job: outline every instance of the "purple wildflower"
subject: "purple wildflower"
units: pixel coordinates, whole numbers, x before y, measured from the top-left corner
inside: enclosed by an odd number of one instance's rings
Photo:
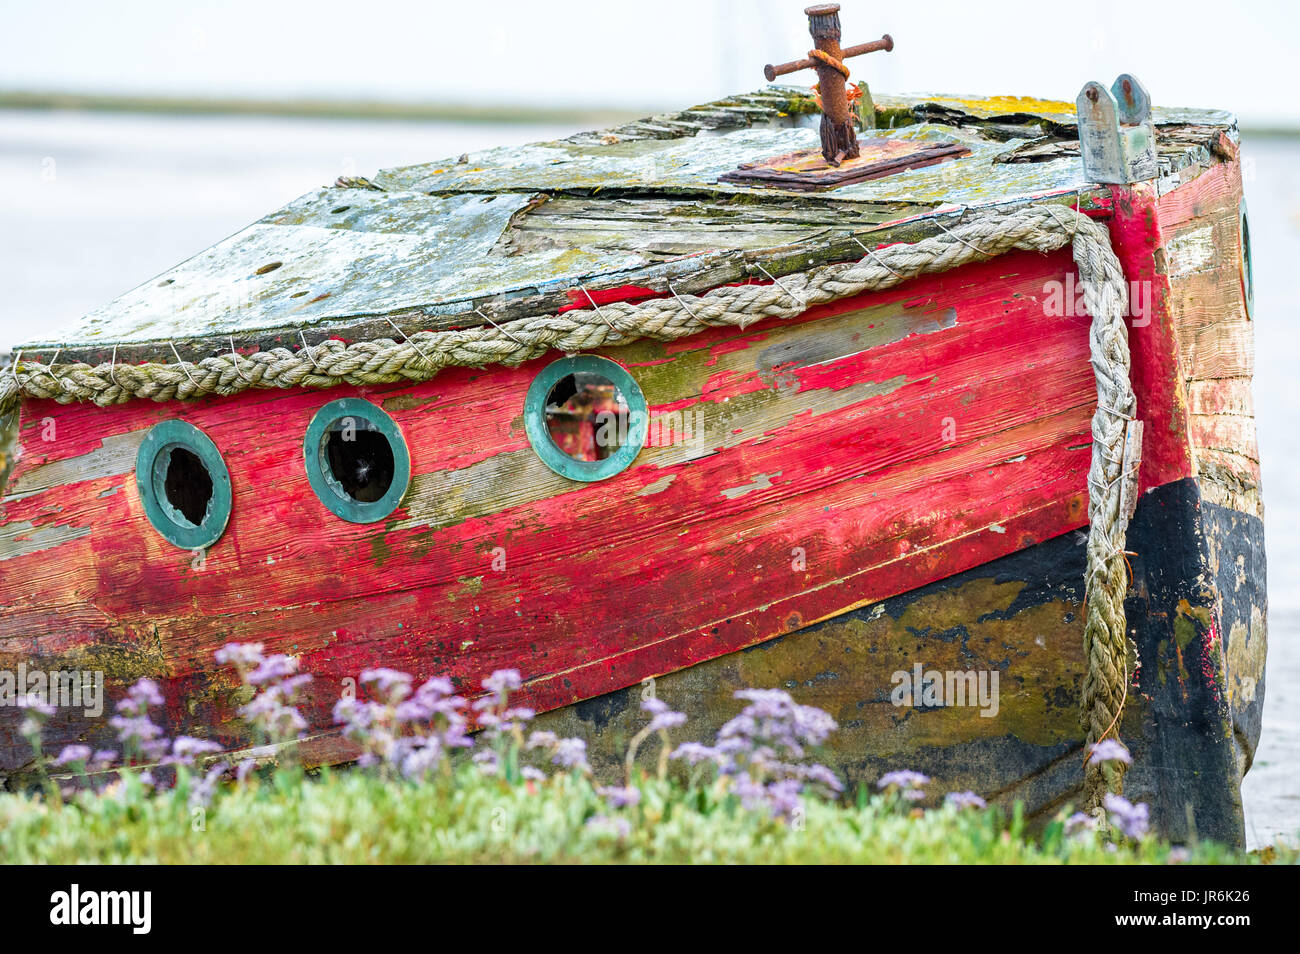
[[[223,747],[214,742],[186,736],[178,736],[172,743],[172,750],[169,761],[177,764],[192,765],[196,757],[206,754],[221,752]]]
[[[698,742],[686,742],[678,746],[672,753],[672,758],[685,760],[691,765],[696,765],[705,761],[711,761],[716,763],[719,759],[719,753],[713,748]]]
[[[802,803],[799,796],[802,789],[802,783],[797,778],[787,778],[774,781],[767,785],[764,795],[765,801],[774,816],[788,820],[792,819],[801,811]]]
[[[36,693],[30,693],[17,698],[16,703],[17,707],[24,710],[30,715],[38,717],[41,721],[55,714],[56,709]]]
[[[147,677],[139,680],[128,689],[126,697],[117,703],[116,711],[125,715],[144,715],[152,706],[162,706],[165,702],[156,683]]]
[[[664,711],[654,714],[647,727],[649,731],[665,731],[669,729],[678,727],[685,723],[687,716],[682,712]]]
[[[640,792],[637,788],[630,786],[601,786],[596,789],[598,795],[606,799],[611,807],[618,809],[637,805],[640,800]]]
[[[1067,837],[1074,837],[1097,831],[1097,818],[1082,812],[1075,812],[1064,821],[1064,832]]]
[[[263,661],[264,643],[229,643],[214,654],[216,661],[222,665],[232,665],[242,671],[248,671],[258,666]]]
[[[1134,840],[1140,840],[1149,830],[1149,806],[1145,803],[1133,804],[1121,796],[1108,793],[1102,801],[1109,815],[1111,823],[1125,836]]]
[[[945,802],[959,809],[984,809],[988,807],[985,800],[971,791],[951,792],[945,796]]]
[[[36,694],[32,693],[19,697],[16,701],[17,706],[24,711],[24,718],[20,724],[19,731],[29,742],[35,752],[39,755],[41,750],[41,743],[40,739],[44,725],[48,718],[54,714],[55,708],[47,703]]]
[[[224,762],[217,762],[205,774],[195,780],[189,794],[188,799],[190,807],[206,807],[210,804],[218,784],[227,771],[228,765]]]
[[[531,750],[540,748],[548,750],[555,748],[558,744],[559,740],[557,736],[554,732],[537,730],[531,733],[526,744],[526,749]]]
[[[586,827],[599,834],[611,835],[619,839],[627,839],[631,833],[631,826],[628,820],[622,817],[612,817],[602,814],[597,814],[587,820]]]
[[[504,669],[495,671],[482,681],[482,687],[489,692],[500,695],[518,690],[522,685],[522,677],[517,669]]]
[[[806,781],[823,787],[835,793],[843,792],[844,785],[833,771],[825,766],[818,763],[814,763],[806,766],[801,766],[798,775]]]
[[[116,732],[118,740],[128,753],[140,752],[150,758],[159,756],[166,749],[167,743],[160,728],[145,714],[137,715],[120,715],[109,718],[109,724]]]
[[[877,783],[877,788],[881,790],[894,790],[904,799],[914,801],[921,800],[926,796],[922,788],[931,781],[929,777],[921,773],[908,770],[899,770],[887,773],[880,778]]]
[[[369,688],[379,701],[391,705],[395,705],[410,696],[413,676],[404,672],[386,668],[376,668],[363,671],[360,676],[361,683]]]
[[[88,768],[95,771],[100,771],[105,770],[117,761],[119,757],[118,753],[112,750],[96,750],[91,757]]]
[[[554,748],[553,764],[566,769],[574,770],[584,773],[590,773],[590,768],[586,756],[586,742],[579,738],[565,738],[557,742]]]
[[[670,711],[666,703],[656,697],[650,697],[642,700],[640,706],[641,710],[652,715],[657,715]]]
[[[245,677],[250,685],[257,686],[289,679],[298,672],[299,663],[296,658],[283,654],[276,654],[265,658]]]
[[[1130,753],[1121,743],[1114,739],[1105,739],[1090,746],[1087,764],[1096,765],[1113,761],[1128,765],[1132,765],[1132,759]]]
[[[54,761],[54,765],[60,767],[87,763],[91,759],[92,751],[89,746],[77,744],[64,746],[58,757]]]

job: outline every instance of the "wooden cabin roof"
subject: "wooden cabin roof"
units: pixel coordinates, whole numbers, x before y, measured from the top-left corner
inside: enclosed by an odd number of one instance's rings
[[[110,349],[120,349],[119,360],[171,359],[172,345],[188,360],[227,349],[292,344],[335,336],[350,340],[480,324],[587,303],[579,294],[629,286],[693,292],[748,277],[747,264],[758,260],[777,273],[854,256],[853,238],[882,242],[914,239],[934,214],[951,208],[1080,195],[1085,205],[1105,192],[1083,179],[1073,104],[1009,97],[974,99],[944,95],[876,96],[877,136],[964,144],[969,157],[812,194],[717,182],[741,163],[817,146],[819,115],[807,89],[773,86],[757,92],[562,140],[488,150],[349,180],[315,190],[85,316],[57,336],[21,345],[31,355],[62,348],[63,360],[106,360]],[[1236,137],[1235,118],[1220,110],[1155,109],[1163,176],[1209,162],[1221,136]]]

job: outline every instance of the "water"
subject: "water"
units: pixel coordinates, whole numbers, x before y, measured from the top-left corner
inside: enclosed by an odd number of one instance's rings
[[[533,141],[568,134],[572,129],[435,123],[344,121],[234,117],[0,112],[0,352],[21,340],[51,336],[55,329],[221,239],[299,195],[343,175],[368,175],[379,168],[433,160],[488,146]],[[1247,140],[1244,149],[1255,266],[1258,363],[1255,390],[1266,509],[1271,613],[1264,732],[1256,762],[1244,785],[1249,845],[1256,846],[1300,833],[1300,592],[1300,538],[1293,531],[1300,513],[1300,485],[1291,477],[1300,459],[1300,429],[1294,413],[1300,391],[1294,356],[1300,353],[1300,304],[1286,280],[1300,260],[1300,138]]]

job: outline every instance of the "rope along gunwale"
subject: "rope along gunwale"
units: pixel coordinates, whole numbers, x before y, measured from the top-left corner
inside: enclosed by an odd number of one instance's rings
[[[424,381],[450,366],[517,365],[555,350],[574,353],[645,338],[669,342],[715,326],[745,327],[764,318],[791,319],[811,307],[867,292],[890,289],[916,276],[941,272],[1017,250],[1051,252],[1071,244],[1091,322],[1089,342],[1099,404],[1092,418],[1092,456],[1088,480],[1090,530],[1087,544],[1085,652],[1088,666],[1081,688],[1081,721],[1090,744],[1118,725],[1124,698],[1129,648],[1123,602],[1128,583],[1123,553],[1128,520],[1120,503],[1126,426],[1136,415],[1136,402],[1129,380],[1127,284],[1105,227],[1080,214],[1062,215],[1054,205],[1035,206],[989,210],[917,242],[869,250],[861,260],[827,265],[787,275],[769,285],[724,286],[699,295],[678,295],[634,303],[623,302],[451,331],[419,331],[401,341],[385,338],[348,344],[331,339],[298,352],[277,348],[242,356],[233,351],[194,362],[90,365],[78,362],[57,367],[19,360],[0,375],[0,415],[13,408],[23,396],[106,406],[139,398],[161,401],[238,393],[251,388],[323,387]],[[1122,765],[1085,766],[1084,799],[1086,809],[1096,809],[1107,790],[1122,790]]]

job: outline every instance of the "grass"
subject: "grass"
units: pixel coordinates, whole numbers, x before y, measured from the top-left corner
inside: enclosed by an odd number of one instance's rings
[[[164,701],[156,683],[141,678],[116,705],[113,720],[123,752],[93,752],[87,745],[69,745],[53,760],[43,754],[42,726],[55,709],[34,695],[24,698],[23,733],[31,744],[42,791],[0,794],[0,863],[293,864],[531,863],[1236,864],[1260,860],[1206,841],[1177,848],[1148,835],[1147,807],[1107,796],[1110,826],[1065,809],[1044,825],[1029,827],[1018,803],[1008,815],[969,792],[940,796],[921,773],[899,770],[848,797],[838,776],[811,759],[837,725],[824,711],[799,704],[784,690],[745,689],[734,693],[744,708],[717,732],[713,746],[689,741],[674,747],[669,733],[687,720],[651,694],[640,703],[648,722],[629,740],[621,786],[603,786],[593,779],[583,740],[528,729],[534,712],[510,703],[523,680],[516,670],[499,670],[481,682],[484,693],[471,704],[442,676],[415,687],[412,675],[388,669],[366,670],[360,677],[371,698],[341,697],[333,718],[359,749],[364,768],[303,772],[296,740],[308,725],[295,707],[299,692],[311,679],[291,656],[264,654],[261,644],[230,644],[217,653],[218,663],[235,667],[252,700],[239,711],[260,741],[281,743],[260,752],[271,764],[212,762],[202,770],[193,765],[208,754],[230,756],[213,742],[181,736],[169,740],[149,714]],[[1127,762],[1128,750],[1113,742],[1094,747],[1093,757],[1108,764]],[[636,761],[643,742],[658,735],[654,772]],[[471,707],[481,730],[476,739],[466,734]],[[1265,860],[1295,862],[1294,851],[1284,849]]]
[[[151,795],[131,777],[100,793],[81,791],[62,804],[30,795],[0,794],[0,861],[9,863],[325,864],[344,863],[808,863],[1095,864],[1244,863],[1254,859],[1210,843],[1179,850],[1154,839],[1115,843],[1093,833],[1067,838],[1060,820],[1032,831],[1016,811],[1008,817],[997,809],[916,808],[897,798],[875,795],[837,802],[808,798],[802,815],[788,822],[746,808],[715,782],[692,785],[646,778],[637,781],[641,801],[631,808],[612,809],[584,776],[569,773],[515,786],[467,764],[419,784],[360,771],[326,771],[312,778],[290,769],[219,791],[208,808],[191,807],[185,774],[177,787]]]

